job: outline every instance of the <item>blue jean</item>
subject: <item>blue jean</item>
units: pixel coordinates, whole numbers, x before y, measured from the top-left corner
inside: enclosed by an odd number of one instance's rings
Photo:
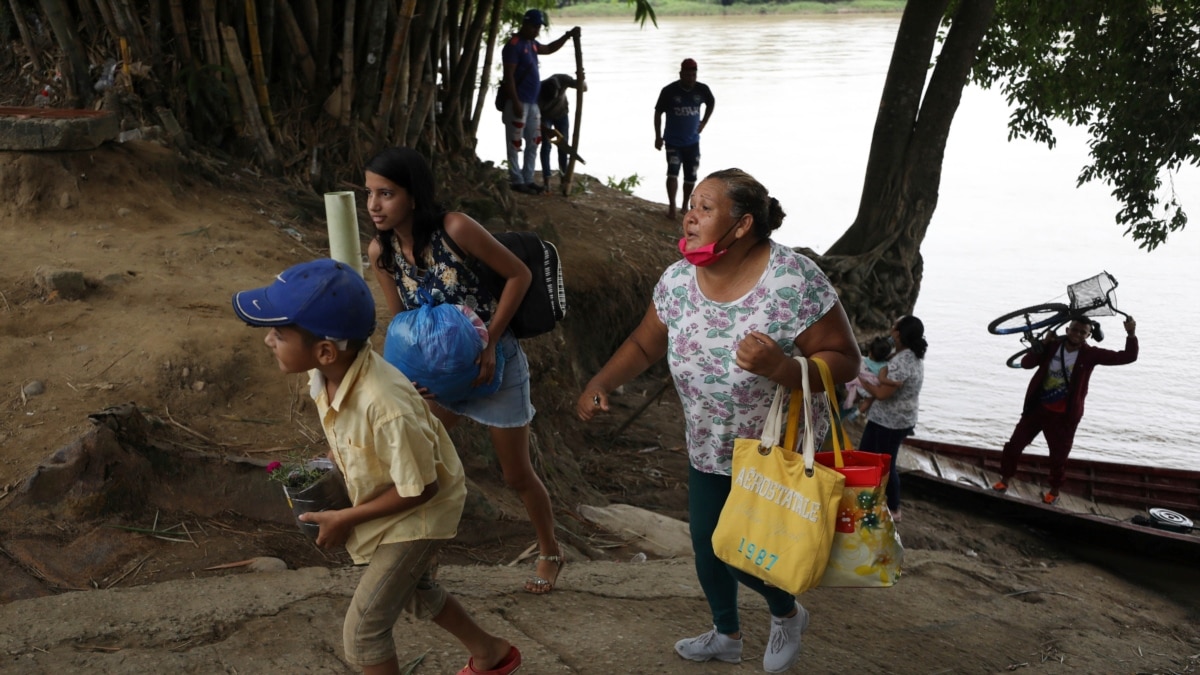
[[[894,429],[888,428],[869,420],[860,439],[859,450],[889,455],[891,459],[891,465],[886,492],[888,507],[894,514],[900,507],[900,478],[897,466],[898,453],[900,446],[905,438],[913,434],[914,428]]]
[[[732,482],[731,476],[703,473],[689,465],[688,499],[689,519],[697,576],[712,612],[714,626],[720,633],[728,635],[739,632],[740,626],[737,606],[738,582],[766,598],[770,613],[778,618],[788,615],[795,608],[795,597],[786,591],[767,584],[759,579],[727,565],[714,554],[712,538],[722,509],[730,493]]]
[[[561,144],[557,145],[559,175],[565,175],[568,162],[568,156],[567,145],[570,140],[568,117],[564,116],[556,119],[543,119],[543,127],[547,129],[557,129],[562,135]],[[540,152],[542,171],[545,185],[549,183],[551,172],[550,160],[552,143],[548,135],[543,138]]]
[[[523,119],[517,119],[513,116],[512,101],[506,101],[502,117],[505,125],[507,145],[507,159],[509,166],[509,179],[511,185],[532,184],[536,168],[537,148],[540,141],[540,112],[537,103],[523,103],[524,115]]]

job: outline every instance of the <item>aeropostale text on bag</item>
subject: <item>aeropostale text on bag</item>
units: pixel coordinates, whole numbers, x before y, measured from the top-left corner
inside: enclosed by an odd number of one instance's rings
[[[811,500],[800,493],[760,473],[753,468],[744,468],[738,472],[733,485],[756,494],[760,497],[792,512],[798,516],[816,524],[820,516],[822,504]]]

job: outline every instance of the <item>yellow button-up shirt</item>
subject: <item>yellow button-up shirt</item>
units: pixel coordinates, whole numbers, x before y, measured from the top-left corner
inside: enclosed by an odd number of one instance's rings
[[[368,346],[363,348],[342,381],[331,402],[326,392],[324,376],[317,370],[310,371],[310,389],[334,459],[346,480],[349,497],[354,505],[364,504],[388,489],[395,489],[403,497],[419,497],[426,485],[437,481],[439,491],[433,499],[412,509],[357,525],[347,541],[347,549],[356,564],[366,564],[379,544],[428,539],[454,538],[466,498],[465,475],[455,448],[442,423],[433,414],[409,380]]]

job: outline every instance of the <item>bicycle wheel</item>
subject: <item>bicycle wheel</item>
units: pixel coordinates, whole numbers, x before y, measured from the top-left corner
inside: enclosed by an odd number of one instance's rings
[[[1065,321],[1070,312],[1070,307],[1062,303],[1046,303],[1017,310],[1004,315],[992,321],[988,326],[988,331],[993,334],[1004,335],[1035,330],[1059,322]]]
[[[1006,365],[1011,368],[1018,369],[1022,368],[1021,359],[1032,350],[1030,348],[1026,348],[1008,357],[1010,358],[1006,361]]]

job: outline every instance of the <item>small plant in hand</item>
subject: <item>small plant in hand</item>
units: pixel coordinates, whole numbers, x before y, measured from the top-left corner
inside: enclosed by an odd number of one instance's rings
[[[290,489],[302,489],[313,484],[328,472],[330,468],[320,465],[323,463],[305,459],[291,458],[284,462],[276,461],[271,462],[265,467],[270,479]]]

